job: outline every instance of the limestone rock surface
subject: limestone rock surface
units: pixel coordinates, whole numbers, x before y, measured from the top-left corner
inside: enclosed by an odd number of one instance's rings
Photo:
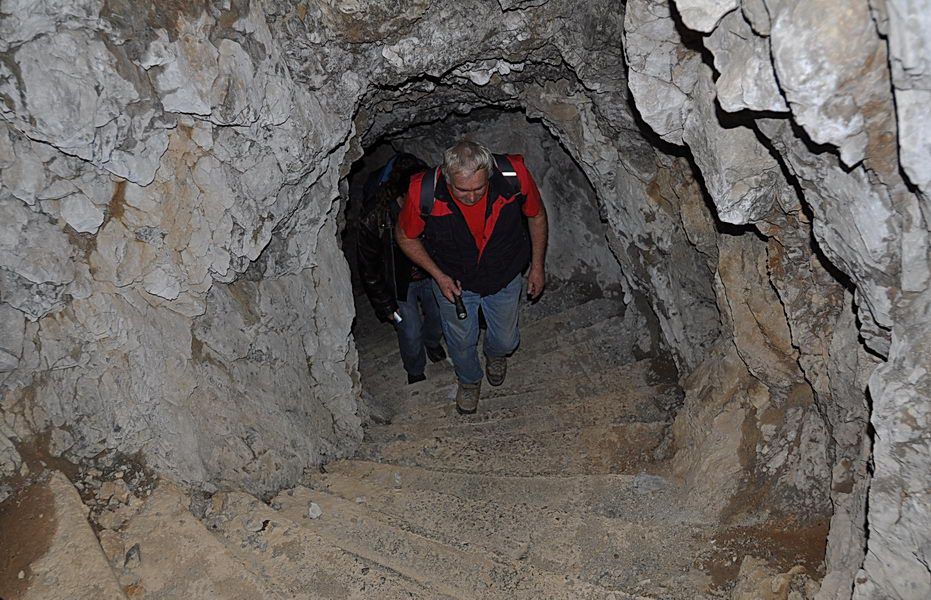
[[[3,303],[0,307],[0,339],[4,340],[0,344],[0,373],[9,373],[17,367],[23,351],[24,325],[24,314],[10,305]]]
[[[340,255],[318,250],[317,231],[335,241],[332,227],[340,153],[325,159],[350,131],[349,114],[340,117],[322,106],[321,100],[294,86],[261,2],[160,9],[121,2],[83,2],[64,9],[45,3],[25,3],[0,17],[3,41],[11,56],[2,69],[16,68],[18,77],[4,77],[3,134],[0,138],[3,226],[0,230],[0,300],[3,311],[4,420],[19,440],[52,426],[77,423],[69,453],[74,460],[110,448],[143,453],[152,465],[187,482],[208,487],[222,480],[257,491],[295,480],[309,464],[347,452],[359,437],[352,373],[356,359],[347,340],[351,311],[329,312],[327,306],[350,306],[348,288],[337,284],[345,267]],[[196,341],[197,318],[216,311],[209,305],[220,289],[239,279],[270,244],[275,230],[288,231],[292,241],[279,240],[275,270],[276,282],[290,282],[289,295],[266,294],[264,338],[256,347],[229,356],[249,374],[219,368],[205,386],[202,362],[217,357]],[[229,403],[206,404],[226,388],[237,390]],[[292,420],[290,409],[296,402],[307,418]],[[292,300],[302,309],[298,318],[285,308]],[[23,329],[23,315],[42,326]],[[267,457],[258,439],[275,447]],[[306,229],[283,227],[291,220]]]
[[[783,179],[777,162],[757,139],[752,130],[740,125],[728,127],[722,126],[714,116],[714,90],[710,70],[704,66],[697,68],[700,76],[692,95],[696,100],[689,108],[682,139],[691,149],[716,208],[718,218],[727,223],[746,224],[759,220],[768,213],[779,191],[787,187]]]
[[[740,13],[716,13],[714,3],[675,2],[683,25],[706,35],[700,41],[713,54],[720,73],[714,95],[699,83],[683,105],[697,133],[744,126],[758,139],[742,142],[745,149],[758,140],[788,181],[773,186],[773,198],[745,218],[769,241],[769,277],[784,308],[796,358],[783,362],[768,359],[760,380],[773,392],[772,384],[794,378],[769,369],[797,362],[824,422],[810,421],[808,426],[832,432],[835,453],[830,494],[834,510],[826,560],[829,569],[818,598],[850,598],[850,581],[862,564],[854,595],[859,598],[910,598],[928,595],[931,585],[921,566],[925,538],[916,522],[927,520],[928,496],[913,491],[923,478],[902,472],[924,473],[902,448],[894,455],[885,453],[928,426],[916,397],[927,397],[923,372],[908,371],[927,358],[911,344],[923,345],[924,329],[913,320],[924,314],[929,285],[928,215],[921,171],[929,162],[916,114],[928,121],[927,102],[919,110],[916,100],[924,88],[926,37],[921,32],[918,3],[743,1]],[[739,104],[737,92],[747,90],[745,77],[770,67],[741,62],[748,57],[773,63],[778,94],[787,100],[791,116],[776,119],[773,108]],[[719,211],[722,195],[715,192],[713,161],[722,155],[721,148],[688,138],[688,126],[683,137]],[[873,454],[877,467],[871,486],[868,481],[864,423],[871,411],[861,394],[871,373],[872,426],[888,432]],[[647,123],[661,136],[666,129],[647,116],[672,106],[683,115],[682,104],[663,95],[639,95],[631,75],[631,92]],[[809,465],[799,467],[811,477],[820,471],[817,443],[799,453]],[[680,53],[694,49],[695,38],[675,28],[665,43],[681,47]],[[692,446],[702,443],[700,430],[683,428],[678,437]],[[734,294],[725,286],[721,303],[729,314],[737,307]],[[733,122],[715,109],[744,109],[746,118]],[[814,256],[804,261],[806,234],[809,226],[816,246]],[[787,339],[767,327],[767,347],[776,348],[775,339]],[[913,499],[905,508],[890,499],[893,492]],[[734,318],[736,344],[740,345],[742,317]],[[810,225],[796,217],[800,208],[810,212]],[[817,301],[802,289],[821,289]],[[865,564],[862,554],[848,549],[868,546]],[[865,500],[867,487],[872,495],[867,516]],[[638,56],[637,50],[627,47],[627,56]],[[694,412],[692,419],[711,419]],[[869,521],[869,543],[863,532]],[[761,48],[770,43],[771,57]],[[849,287],[842,298],[839,284]],[[890,510],[899,515],[893,525]],[[914,187],[902,180],[903,171]]]
[[[723,16],[739,7],[739,0],[673,0],[684,24],[691,29],[703,32],[709,32],[713,30]]]
[[[931,519],[931,499],[928,494],[929,472],[926,466],[927,455],[923,451],[927,442],[924,432],[931,421],[928,400],[931,395],[931,379],[927,367],[931,358],[928,349],[931,333],[926,317],[931,295],[926,292],[909,307],[917,312],[905,315],[908,331],[900,337],[894,334],[888,362],[878,367],[870,379],[870,390],[876,399],[871,421],[876,429],[874,460],[877,466],[869,492],[870,541],[862,571],[857,574],[854,598],[869,599],[887,596],[899,598],[919,598],[926,594],[931,584],[925,562],[930,534],[925,526]]]
[[[21,457],[10,439],[7,431],[0,431],[0,476],[5,477],[10,477],[16,474],[20,468],[22,463]],[[8,492],[5,488],[4,490],[0,491],[1,502],[5,499]]]
[[[876,33],[867,2],[859,1],[850,3],[832,0],[817,0],[812,2],[766,2],[773,18],[771,36],[773,60],[781,87],[792,110],[793,116],[817,144],[833,144],[838,148],[843,162],[849,166],[856,164],[867,155],[870,100],[888,94],[888,90],[881,89],[883,79],[888,79],[888,71],[871,67],[881,61],[885,63],[885,50]],[[829,13],[837,18],[824,19]]]
[[[927,106],[931,103],[931,4],[926,0],[890,0],[885,3],[888,16],[889,47],[892,70],[892,79],[895,86],[896,110],[899,134],[900,158],[903,168],[913,183],[927,195],[931,184],[931,125],[926,117]]]
[[[664,139],[673,143],[681,143],[690,95],[696,83],[701,58],[698,53],[689,51],[680,44],[675,23],[672,18],[670,3],[662,0],[633,0],[628,3],[625,15],[625,57],[629,70],[629,85],[640,114],[653,130]]]
[[[715,83],[717,90],[717,100],[722,109],[729,112],[736,112],[742,110],[784,112],[789,110],[778,86],[770,56],[769,38],[756,35],[741,11],[735,11],[728,14],[706,39],[706,47],[713,53],[715,68],[720,74]]]

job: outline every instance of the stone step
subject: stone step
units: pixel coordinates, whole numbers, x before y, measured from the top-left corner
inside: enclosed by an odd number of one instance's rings
[[[529,352],[537,349],[537,344],[545,347],[552,343],[559,343],[562,338],[565,344],[570,345],[596,333],[601,327],[603,336],[613,335],[617,337],[634,338],[630,334],[634,323],[627,323],[624,317],[624,307],[613,300],[597,299],[538,320],[526,322],[522,320],[521,328],[522,348]],[[360,368],[363,372],[373,375],[385,369],[393,370],[401,364],[395,332],[390,327],[384,326],[386,330],[378,329],[358,338],[357,343],[361,358]]]
[[[413,580],[454,598],[601,599],[628,599],[634,597],[622,592],[614,591],[580,581],[570,575],[558,575],[538,569],[520,560],[503,560],[474,548],[456,547],[401,528],[397,520],[370,510],[363,504],[318,490],[298,488],[276,498],[273,504],[280,505],[282,514],[316,532],[346,550],[398,572]],[[312,502],[323,512],[315,519],[304,519]]]
[[[394,441],[380,444],[364,443],[360,449],[360,456],[384,462],[448,471],[516,475],[584,474],[632,472],[641,470],[645,465],[665,457],[667,423],[648,423],[610,424],[538,433],[516,432],[474,435],[469,437],[433,438],[405,441]]]
[[[73,485],[62,473],[55,471],[47,483],[36,484],[5,500],[0,511],[0,522],[3,526],[0,546],[15,545],[4,549],[12,554],[0,550],[3,571],[0,575],[0,593],[5,598],[21,598],[25,600],[126,600],[125,596],[87,519],[87,509]]]
[[[398,440],[413,440],[431,437],[459,437],[480,434],[519,432],[545,432],[576,427],[581,428],[598,424],[613,424],[670,420],[670,416],[664,407],[666,403],[659,392],[643,397],[640,390],[619,390],[614,393],[582,400],[575,397],[554,399],[551,395],[543,401],[537,394],[501,398],[509,402],[488,402],[474,415],[460,415],[455,411],[454,403],[448,403],[426,414],[421,418],[394,422],[390,425],[373,427],[366,432],[366,441],[376,443]]]
[[[574,303],[554,310],[537,311],[541,306],[522,305],[521,319],[522,329],[531,333],[539,328],[546,328],[558,331],[567,328],[576,329],[588,326],[610,318],[624,315],[626,308],[621,299],[597,298],[578,303]]]
[[[376,357],[388,353],[398,353],[398,344],[396,331],[391,325],[382,323],[374,323],[370,332],[360,333],[355,339],[357,348],[361,354]]]
[[[662,384],[675,386],[677,383],[663,360],[651,357],[633,362],[628,362],[610,368],[594,369],[585,369],[578,373],[552,379],[545,377],[521,377],[509,378],[502,386],[494,387],[483,385],[482,398],[490,398],[534,392],[542,393],[552,389],[567,388],[582,398],[600,395],[607,391],[626,386],[637,387],[642,385],[651,386]]]
[[[585,374],[546,384],[545,390],[539,389],[540,382],[534,382],[529,391],[505,393],[512,389],[507,384],[501,388],[483,387],[479,411],[472,415],[459,415],[453,407],[457,384],[451,384],[439,389],[432,395],[426,394],[409,396],[403,401],[394,401],[392,423],[369,431],[370,436],[374,436],[406,431],[413,432],[432,428],[459,427],[525,417],[532,419],[552,413],[563,413],[570,407],[581,405],[583,411],[596,410],[601,407],[615,412],[620,409],[642,416],[641,420],[662,420],[669,411],[681,402],[681,390],[676,384],[656,383],[651,374],[651,361],[640,361],[592,378]]]
[[[636,324],[630,322],[622,316],[609,317],[603,320],[591,323],[587,320],[579,322],[565,321],[562,315],[556,315],[535,323],[530,326],[521,328],[521,345],[518,352],[524,356],[541,352],[548,352],[558,348],[571,347],[580,343],[597,339],[603,339],[606,345],[619,344],[621,340],[627,340],[635,338],[633,331]],[[373,373],[392,369],[401,363],[397,343],[389,347],[386,341],[383,347],[384,353],[367,355],[363,370]]]
[[[637,361],[633,347],[625,347],[619,338],[604,338],[590,335],[569,344],[553,344],[549,349],[526,352],[521,348],[508,360],[508,376],[502,388],[512,389],[530,385],[538,387],[548,383],[558,383],[566,379],[585,377],[595,377],[623,367]],[[382,366],[372,371],[363,368],[363,384],[367,392],[380,397],[398,401],[402,405],[413,396],[431,396],[448,393],[448,386],[457,382],[451,363],[444,361],[440,363],[428,365],[426,371],[427,381],[411,386],[406,384],[406,374],[398,363],[396,367]]]
[[[365,480],[331,473],[314,478],[313,489],[337,495],[345,500],[363,503],[365,507],[386,516],[404,530],[462,549],[478,548],[500,560],[521,560],[541,570],[574,577],[612,589],[629,592],[645,579],[669,581],[692,569],[693,558],[713,533],[708,525],[689,521],[685,510],[678,510],[674,502],[667,503],[663,514],[652,519],[634,518],[612,518],[577,510],[577,506],[565,510],[546,505],[530,505],[514,492],[505,494],[510,500],[467,499],[441,492],[404,487],[403,480],[394,480],[389,488]],[[668,499],[664,494],[646,492],[640,502]],[[695,598],[696,588],[689,588],[682,597]]]
[[[386,360],[374,365],[364,358],[360,359],[360,374],[365,390],[374,394],[386,394],[391,397],[438,383],[446,383],[455,379],[453,367],[449,359],[436,363],[427,362],[425,370],[428,381],[408,386],[406,379],[407,375],[403,368],[399,354],[395,351]]]
[[[636,594],[679,600],[707,598],[707,575],[693,564],[711,536],[711,520],[686,503],[678,487],[663,477],[670,422],[683,397],[674,370],[658,359],[637,360],[648,345],[642,317],[615,300],[588,300],[549,293],[539,305],[521,305],[521,347],[509,361],[507,381],[500,388],[483,384],[478,414],[462,416],[453,411],[457,382],[451,363],[428,364],[426,382],[407,386],[394,337],[383,336],[360,352],[363,387],[394,412],[390,422],[370,425],[359,455],[372,459],[340,461],[311,476],[305,504],[312,499],[322,507],[325,515],[311,524],[322,526],[328,512],[333,513],[327,536],[351,538],[358,534],[339,529],[348,522],[359,531],[359,545],[419,568],[425,561],[412,547],[431,556],[425,563],[485,561],[493,567],[473,572],[463,585],[463,570],[448,574],[449,594],[464,597],[515,597],[495,579],[494,592],[475,588],[472,583],[502,565],[534,570],[535,576],[587,584],[601,593]],[[516,597],[554,597],[528,588]]]
[[[624,315],[620,315],[582,326],[574,323],[560,324],[550,327],[538,327],[527,330],[521,329],[521,343],[519,351],[529,354],[534,354],[538,352],[546,352],[562,347],[571,347],[586,341],[602,340],[606,345],[613,345],[625,351],[630,351],[626,346],[637,339],[638,323]]]
[[[522,332],[534,335],[539,329],[546,329],[556,333],[588,327],[612,318],[623,317],[626,308],[620,300],[597,298],[580,304],[576,304],[555,312],[539,313],[532,307],[522,305],[520,320]],[[371,313],[371,307],[366,303],[356,303],[357,335],[357,346],[360,350],[381,349],[397,349],[396,336],[391,326],[377,321]]]
[[[204,518],[221,542],[244,563],[250,563],[253,571],[261,574],[263,580],[284,597],[299,600],[327,599],[334,600],[357,598],[444,600],[452,597],[424,586],[384,566],[331,544],[314,531],[306,528],[252,496],[238,492],[215,494]]]
[[[654,465],[658,470],[653,473],[539,476],[506,476],[486,474],[459,473],[359,460],[340,460],[325,466],[326,473],[313,476],[312,481],[325,480],[332,474],[357,480],[367,485],[393,489],[397,488],[438,492],[477,502],[523,503],[531,506],[565,511],[586,512],[612,518],[647,520],[663,516],[662,504],[676,504],[678,489],[663,474],[662,463]],[[703,520],[703,515],[693,515],[692,520]]]
[[[127,570],[139,580],[131,586],[132,592],[130,596],[147,600],[282,600],[288,597],[272,590],[253,572],[228,551],[188,509],[190,497],[172,483],[163,480],[155,490],[140,512],[129,520],[122,532],[124,547],[139,557],[139,562],[130,564]]]
[[[623,338],[603,334],[615,330],[611,325],[607,325],[604,331],[595,331],[583,330],[576,336],[568,336],[567,340],[559,341],[552,339],[526,351],[521,347],[508,362],[508,380],[529,377],[532,381],[547,380],[557,380],[567,376],[596,373],[625,366],[638,360],[635,350]]]
[[[481,390],[482,406],[491,406],[499,402],[510,402],[515,405],[525,402],[530,396],[538,401],[552,397],[554,401],[569,401],[601,394],[606,390],[636,386],[630,374],[630,368],[637,368],[633,364],[596,373],[583,372],[553,380],[545,378],[510,378],[501,386],[493,387],[484,382]],[[431,411],[446,407],[455,399],[457,384],[454,374],[447,382],[429,381],[422,387],[412,386],[409,393],[399,394],[390,400],[391,404],[396,407],[396,420],[414,420],[420,418],[423,410]]]

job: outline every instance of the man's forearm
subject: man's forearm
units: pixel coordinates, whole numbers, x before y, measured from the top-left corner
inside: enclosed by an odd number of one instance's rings
[[[420,240],[416,238],[408,238],[401,227],[399,225],[395,227],[395,238],[399,246],[412,262],[427,272],[432,278],[437,279],[444,274],[443,272],[428,254],[425,248]]]
[[[545,208],[541,207],[540,211],[536,216],[528,218],[528,223],[531,241],[532,253],[531,266],[535,268],[543,268],[548,240],[548,223]]]

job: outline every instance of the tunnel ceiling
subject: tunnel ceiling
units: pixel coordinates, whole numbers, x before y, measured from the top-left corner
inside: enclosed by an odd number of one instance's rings
[[[261,493],[295,483],[312,465],[352,452],[362,434],[349,273],[336,241],[341,185],[364,146],[416,124],[483,107],[518,108],[550,130],[586,174],[607,220],[610,247],[624,275],[624,297],[654,313],[665,347],[681,369],[687,399],[672,429],[677,469],[699,503],[725,517],[738,517],[742,506],[760,505],[788,523],[830,519],[823,598],[908,596],[927,581],[929,456],[927,399],[931,394],[929,244],[931,13],[923,0],[597,0],[410,1],[364,0],[169,2],[79,0],[66,6],[26,0],[0,12],[0,225],[0,476],[18,472],[22,444],[42,432],[51,452],[79,460],[108,448],[142,455],[154,468],[205,490],[232,485]]]

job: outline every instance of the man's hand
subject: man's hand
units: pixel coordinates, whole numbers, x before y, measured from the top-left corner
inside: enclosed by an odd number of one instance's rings
[[[548,237],[548,225],[545,207],[541,204],[540,211],[536,216],[528,218],[528,222],[531,240],[532,254],[530,271],[528,275],[528,294],[532,300],[536,300],[542,294],[545,284],[544,264]]]
[[[462,289],[459,282],[444,274],[441,274],[434,278],[443,295],[450,303],[454,302],[454,297],[462,294]]]
[[[528,275],[528,294],[532,300],[536,300],[542,294],[545,284],[545,274],[543,266],[532,266]]]
[[[395,324],[393,317],[394,313],[398,312],[399,308],[395,305],[391,305],[386,309],[376,311],[376,315],[381,323]]]

